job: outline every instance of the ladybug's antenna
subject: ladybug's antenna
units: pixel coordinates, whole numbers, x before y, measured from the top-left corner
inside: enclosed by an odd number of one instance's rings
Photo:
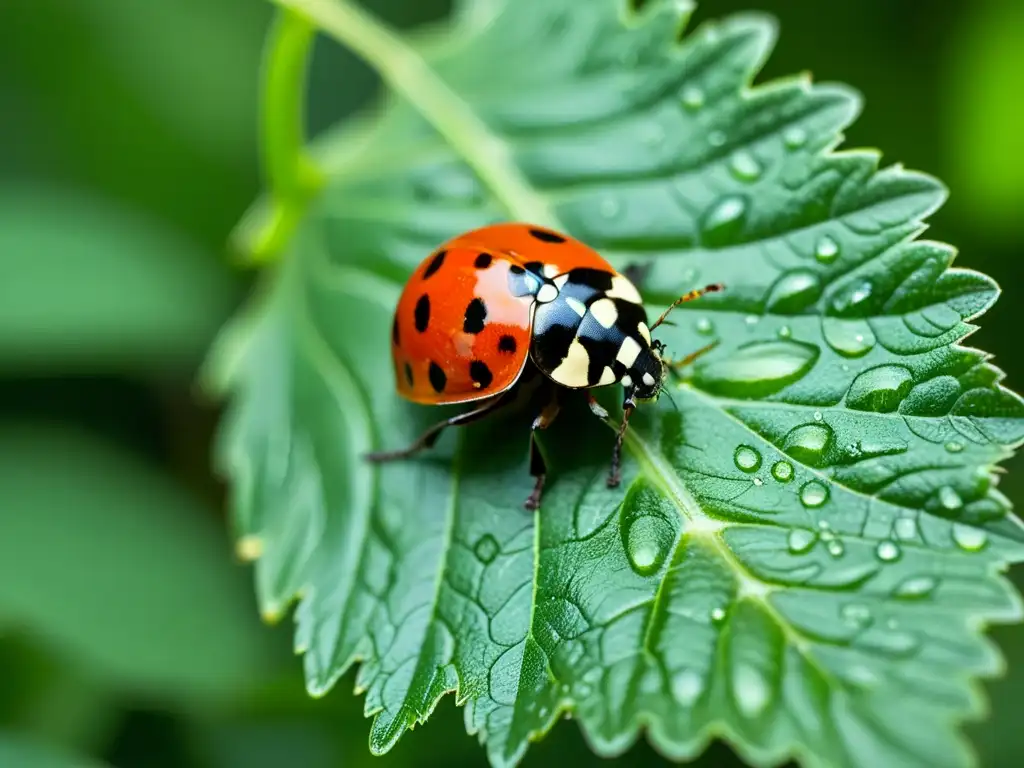
[[[682,303],[698,299],[706,294],[724,290],[724,284],[711,284],[701,289],[697,289],[689,292],[681,296],[674,301],[650,327],[651,332],[664,322],[671,311]]]

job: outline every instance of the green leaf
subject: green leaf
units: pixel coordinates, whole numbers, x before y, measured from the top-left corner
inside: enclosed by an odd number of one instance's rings
[[[750,763],[770,764],[792,755],[813,766],[968,765],[973,758],[955,723],[983,711],[974,678],[1000,671],[1000,655],[978,632],[985,623],[1020,619],[1019,598],[998,571],[1024,554],[1024,532],[997,489],[994,468],[1024,437],[1024,408],[982,353],[958,345],[999,292],[990,278],[951,266],[952,248],[914,239],[945,195],[937,180],[896,167],[879,169],[875,152],[831,152],[860,105],[852,91],[796,78],[749,88],[774,41],[771,21],[748,14],[703,26],[679,40],[690,3],[647,3],[638,15],[616,0],[521,0],[466,7],[449,37],[398,42],[344,3],[289,0],[378,66],[398,93],[375,122],[337,134],[319,153],[332,176],[256,301],[223,334],[207,369],[210,385],[232,395],[217,456],[234,489],[234,517],[243,549],[257,555],[257,591],[265,613],[279,616],[297,595],[297,637],[311,693],[322,694],[357,661],[373,752],[386,752],[406,729],[427,719],[441,695],[454,690],[494,766],[511,765],[562,716],[571,713],[598,754],[618,754],[645,732],[657,749],[679,760],[698,755],[712,737],[726,738]],[[404,278],[441,240],[487,221],[525,217],[565,228],[621,265],[650,263],[644,290],[653,312],[696,284],[722,281],[727,291],[681,307],[663,337],[676,356],[719,341],[656,405],[640,408],[631,423],[624,487],[604,487],[613,434],[577,402],[544,436],[554,470],[539,514],[524,513],[528,412],[446,435],[432,455],[377,469],[358,460],[365,450],[403,446],[442,412],[406,404],[392,391],[390,316]]]
[[[4,494],[0,510],[0,626],[6,632],[25,632],[87,670],[90,677],[119,690],[188,704],[230,699],[247,689],[273,657],[254,617],[247,617],[244,584],[240,571],[226,562],[210,512],[159,473],[97,439],[65,428],[4,425],[0,432],[0,486]]]
[[[219,257],[126,208],[65,189],[8,185],[0,190],[0,366],[34,369],[143,370],[180,367],[196,360],[230,310],[236,295],[235,285]]]
[[[100,768],[100,764],[95,761],[72,755],[51,746],[36,743],[14,733],[0,731],[0,765],[22,768]]]

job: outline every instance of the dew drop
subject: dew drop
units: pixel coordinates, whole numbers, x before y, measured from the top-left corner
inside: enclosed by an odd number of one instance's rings
[[[832,317],[824,317],[822,321],[823,336],[830,347],[839,354],[845,357],[852,358],[860,357],[868,353],[874,346],[876,342],[876,337],[867,321],[858,319],[849,320]]]
[[[777,333],[778,337],[782,339],[787,339],[791,337],[792,333],[791,329],[788,325],[784,325],[779,328]]]
[[[958,453],[962,451],[964,447],[961,443],[954,441],[950,441],[945,444],[945,450],[950,453]]]
[[[825,528],[821,533],[821,540],[827,543],[832,541],[836,538],[834,533],[830,528]]]
[[[938,583],[935,578],[928,576],[910,578],[900,583],[892,593],[897,597],[913,599],[926,597],[937,587]]]
[[[845,314],[856,309],[870,298],[873,291],[873,287],[871,283],[865,280],[848,285],[837,293],[832,299],[832,305],[835,310],[841,314]]]
[[[720,607],[716,607],[711,611],[710,616],[712,622],[717,624],[722,622],[725,619],[726,613],[724,609]]]
[[[695,327],[697,332],[703,335],[711,335],[714,331],[714,326],[711,320],[707,318],[701,318],[696,321]]]
[[[850,409],[886,413],[895,412],[913,386],[913,376],[906,367],[895,365],[883,365],[860,373],[851,384],[846,399],[847,405]]]
[[[812,480],[803,485],[800,492],[800,499],[803,505],[810,508],[816,508],[821,506],[828,500],[829,492],[827,488],[819,482]]]
[[[988,537],[986,532],[982,529],[958,523],[952,526],[952,537],[955,543],[962,549],[966,551],[975,552],[979,551],[986,545]]]
[[[787,483],[792,480],[794,472],[793,467],[788,461],[781,460],[772,465],[771,474],[775,480],[782,483]]]
[[[783,139],[786,147],[791,150],[795,150],[801,148],[807,142],[807,135],[805,130],[799,127],[794,126],[789,128],[784,132]]]
[[[770,700],[769,686],[762,673],[754,667],[745,663],[739,663],[733,672],[732,683],[733,693],[740,712],[750,720],[762,715]]]
[[[751,314],[745,317],[745,323],[749,326],[756,325],[759,321],[759,316]]]
[[[691,111],[697,111],[705,104],[705,94],[699,87],[690,85],[684,88],[682,95],[682,101],[684,106]]]
[[[870,608],[862,603],[847,603],[841,610],[841,614],[844,620],[856,627],[860,629],[864,629],[872,623],[873,619]]]
[[[817,524],[819,528],[824,531],[830,529],[830,523],[825,519],[819,519]]]
[[[817,421],[822,421],[823,417],[822,412],[820,411],[815,411],[813,415],[814,420]]]
[[[599,210],[602,216],[607,219],[611,219],[616,217],[622,212],[623,207],[619,200],[613,197],[609,196],[603,199],[599,206]]]
[[[474,547],[474,552],[479,560],[487,565],[495,559],[499,551],[499,545],[495,538],[489,534],[485,534],[479,538]]]
[[[783,443],[783,450],[799,462],[814,467],[821,467],[827,463],[828,453],[834,443],[834,433],[831,427],[822,423],[809,423],[793,428],[786,436]]]
[[[734,451],[734,461],[737,467],[741,470],[748,473],[755,472],[761,466],[762,458],[759,452],[750,446],[741,445]]]
[[[832,540],[827,545],[827,549],[830,555],[837,558],[842,556],[844,553],[844,547],[841,541],[837,540]]]
[[[798,269],[786,273],[775,282],[770,290],[767,302],[768,309],[779,314],[793,314],[805,309],[816,301],[820,295],[822,290],[820,279],[813,271]]]
[[[711,146],[718,147],[723,146],[726,142],[727,138],[724,132],[720,130],[714,130],[709,133],[707,138],[708,142]]]
[[[721,198],[711,205],[705,213],[702,220],[702,229],[705,241],[709,244],[724,244],[734,239],[743,227],[745,218],[748,208],[748,203],[744,197],[737,195],[728,195]]]
[[[821,237],[815,248],[815,257],[818,262],[824,264],[830,264],[835,261],[839,254],[839,247],[837,242],[832,238],[826,235]]]
[[[938,496],[939,502],[944,509],[951,512],[955,512],[959,510],[963,507],[963,501],[954,489],[949,486],[942,486],[938,492]]]
[[[694,372],[695,381],[701,389],[714,394],[735,397],[763,397],[776,392],[803,376],[814,364],[821,352],[816,346],[790,340],[753,341],[741,346],[730,354],[698,366]]]
[[[901,556],[901,551],[898,545],[892,541],[886,540],[878,543],[876,547],[876,556],[881,560],[885,562],[891,562],[896,560]]]
[[[696,671],[692,669],[681,669],[674,677],[672,683],[672,691],[676,700],[683,706],[691,706],[697,701],[704,689],[703,677]]]
[[[762,167],[752,154],[745,150],[739,150],[732,155],[730,162],[730,169],[733,175],[738,179],[742,181],[751,182],[757,180],[761,175],[763,171]]]
[[[917,523],[915,519],[908,517],[901,517],[895,521],[894,528],[894,532],[897,538],[905,541],[917,538]]]
[[[761,486],[763,485],[763,481],[759,477],[755,477],[752,479],[752,483],[756,486]]]
[[[668,522],[659,517],[649,515],[635,518],[629,525],[624,542],[630,564],[639,575],[645,576],[655,572],[661,565],[667,554],[674,538],[674,532]]]
[[[794,529],[790,531],[787,539],[787,543],[789,551],[794,554],[803,554],[810,550],[818,540],[818,536],[815,532],[804,529]]]

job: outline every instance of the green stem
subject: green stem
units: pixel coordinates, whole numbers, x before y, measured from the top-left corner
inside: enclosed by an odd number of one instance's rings
[[[407,100],[448,142],[462,157],[513,218],[560,229],[558,220],[545,201],[529,184],[513,161],[509,145],[491,131],[473,111],[430,67],[417,52],[375,19],[348,0],[273,0],[277,5],[306,17],[312,23],[358,55],[374,68],[390,88]]]
[[[281,9],[267,37],[263,67],[263,90],[261,108],[262,156],[263,172],[271,195],[270,210],[265,217],[261,217],[257,231],[248,231],[244,221],[240,237],[248,261],[265,262],[275,257],[287,242],[301,217],[309,198],[323,185],[322,175],[305,152],[305,101],[308,60],[316,29],[304,16],[286,9]]]

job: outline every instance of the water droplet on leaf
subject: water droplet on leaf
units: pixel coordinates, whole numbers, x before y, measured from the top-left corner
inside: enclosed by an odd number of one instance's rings
[[[946,510],[952,512],[958,511],[962,508],[963,504],[962,500],[955,490],[949,486],[941,486],[938,492],[939,503]]]
[[[979,551],[986,545],[988,538],[987,534],[983,529],[958,523],[952,526],[952,536],[955,543],[963,550],[973,552]]]
[[[834,433],[830,426],[822,423],[810,423],[793,428],[786,436],[783,445],[783,450],[799,462],[814,467],[819,467],[827,464],[827,455],[834,441]]]
[[[691,111],[697,111],[704,105],[705,99],[704,93],[699,87],[693,86],[686,86],[682,93],[682,101],[684,106]]]
[[[820,238],[815,248],[815,257],[818,262],[824,264],[829,264],[835,261],[839,254],[839,247],[837,242],[832,238],[827,235]]]
[[[779,482],[786,483],[793,479],[793,466],[787,461],[780,460],[773,465],[771,471],[773,478]]]
[[[500,549],[498,543],[494,537],[488,533],[479,538],[474,547],[474,552],[479,560],[486,564],[488,564],[494,560]]]
[[[763,171],[762,167],[752,154],[745,150],[739,150],[733,154],[730,163],[730,169],[735,177],[740,180],[750,182],[757,180],[761,175]]]
[[[607,219],[611,219],[616,217],[622,212],[623,208],[618,199],[608,196],[601,201],[599,209],[602,216]]]
[[[724,132],[720,130],[714,130],[709,133],[707,138],[708,142],[711,146],[718,147],[723,146],[726,142],[727,138]]]
[[[748,207],[748,203],[744,197],[737,195],[728,195],[721,198],[711,205],[704,215],[702,221],[702,229],[705,242],[712,245],[717,244],[726,244],[734,239],[743,227]]]
[[[928,576],[914,577],[901,582],[895,589],[893,594],[898,597],[913,599],[926,597],[937,587],[938,583],[935,578]]]
[[[906,367],[895,365],[883,365],[860,373],[851,384],[846,399],[848,407],[857,410],[887,413],[896,411],[913,386],[913,376]]]
[[[696,671],[692,669],[681,669],[674,677],[672,681],[672,691],[675,698],[682,706],[690,706],[695,703],[703,691],[704,685],[702,676]]]
[[[841,610],[842,618],[859,629],[864,629],[872,623],[873,619],[870,608],[862,603],[847,603]]]
[[[964,447],[961,443],[954,441],[950,441],[945,444],[945,448],[947,452],[954,453],[958,453],[962,451]]]
[[[791,337],[792,333],[791,328],[787,325],[783,325],[778,329],[777,335],[782,339],[787,339]]]
[[[804,375],[814,364],[820,353],[818,347],[790,340],[772,340],[768,341],[755,341],[737,348],[731,355],[717,358],[695,368],[695,383],[705,391],[726,396],[745,397],[766,396],[778,391]]]
[[[804,506],[811,508],[816,508],[821,506],[828,500],[829,492],[827,488],[819,482],[812,480],[803,485],[800,492],[800,499]]]
[[[872,295],[873,285],[865,279],[846,286],[833,296],[832,305],[837,312],[845,314],[856,309],[866,302]]]
[[[815,302],[820,295],[822,289],[820,279],[813,271],[798,269],[789,272],[781,276],[771,288],[767,302],[768,309],[776,313],[787,314],[799,312]]]
[[[848,320],[832,317],[824,317],[822,321],[822,329],[824,338],[831,348],[844,357],[853,358],[862,356],[871,350],[876,342],[876,337],[867,321],[859,319]]]
[[[742,445],[734,451],[734,461],[737,467],[743,471],[748,473],[756,471],[760,467],[762,459],[760,453],[750,446]]]
[[[695,325],[697,332],[703,335],[711,335],[714,331],[714,326],[711,320],[707,318],[699,318]]]
[[[674,540],[674,532],[667,521],[657,516],[649,515],[635,518],[629,524],[624,543],[630,564],[637,573],[644,576],[654,573],[662,564]]]
[[[784,132],[783,139],[785,144],[788,149],[793,150],[798,149],[806,144],[807,138],[806,131],[799,127],[795,126],[789,128]]]
[[[879,559],[885,562],[891,562],[896,560],[901,556],[901,551],[898,545],[894,542],[886,540],[879,542],[876,548],[876,554]]]
[[[787,542],[789,551],[794,554],[802,554],[810,550],[818,540],[818,536],[815,532],[803,529],[794,529],[789,532]]]
[[[717,624],[721,622],[725,619],[726,613],[724,609],[720,607],[716,607],[711,611],[710,615],[711,621]]]
[[[905,517],[901,517],[895,521],[894,530],[896,537],[902,540],[911,540],[917,538],[917,523],[913,518]]]
[[[830,555],[837,558],[842,556],[844,553],[844,547],[841,541],[837,540],[832,540],[827,545],[827,549]]]
[[[733,693],[740,712],[746,717],[750,719],[756,718],[762,714],[770,701],[770,692],[768,683],[761,672],[753,666],[740,662],[734,670],[732,680]]]

